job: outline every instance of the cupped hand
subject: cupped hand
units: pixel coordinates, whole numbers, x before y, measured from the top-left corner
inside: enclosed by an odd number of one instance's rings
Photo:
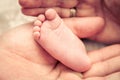
[[[116,43],[120,43],[120,36],[117,34],[120,34],[120,27],[119,19],[120,21],[119,11],[120,1],[118,0],[110,0],[112,1],[104,0],[85,0],[87,1],[79,0],[49,0],[51,1],[45,0],[19,0],[20,3],[22,7],[22,12],[27,15],[34,16],[36,16],[40,14],[45,12],[45,10],[49,8],[53,8],[57,11],[60,16],[65,18],[69,18],[68,21],[66,19],[66,22],[70,24],[72,23],[72,29],[75,29],[77,27],[78,28],[77,32],[80,34],[78,36],[81,38],[86,38],[100,42],[109,44]],[[80,17],[84,18],[89,17],[99,17],[103,18],[104,24],[99,26],[92,26],[90,28],[88,23],[87,27],[86,25],[83,31],[83,26],[82,26],[78,24],[82,21],[80,21]],[[77,23],[73,23],[73,19],[68,17],[70,17],[71,14],[70,11],[71,8],[75,8],[76,10],[76,19]],[[90,36],[81,36],[81,34],[85,34]],[[91,32],[95,32],[94,34],[90,35],[89,34]],[[77,26],[73,26],[76,25],[74,24],[79,25],[79,27]],[[92,22],[93,24],[92,18],[90,22]],[[84,31],[87,31],[89,33],[86,33]],[[93,30],[93,27],[97,27],[95,28]],[[96,24],[96,22],[93,23]],[[87,25],[87,22],[86,23]]]
[[[46,9],[50,8],[54,8],[58,13],[61,17],[69,17],[70,15],[70,8],[71,8],[75,7],[78,3],[78,0],[36,0],[38,1],[34,0],[28,0],[30,1],[26,0],[19,0],[19,2],[22,8],[22,12],[27,15],[34,16],[36,16],[40,14],[40,13],[44,13]]]
[[[18,27],[9,31],[9,32],[3,34],[0,39],[0,45],[1,43],[0,50],[0,78],[3,80],[119,80],[120,78],[120,63],[119,65],[120,59],[120,44],[113,45],[102,49],[89,52],[88,54],[91,59],[93,63],[93,65],[90,70],[89,70],[83,74],[83,77],[80,73],[73,71],[70,69],[61,64],[56,60],[53,58],[43,49],[33,40],[32,33],[32,24],[25,24],[27,25],[22,25],[22,27]]]
[[[89,54],[88,54],[90,57],[93,63],[93,67],[92,65],[91,69],[84,73],[84,76],[85,80],[119,80],[120,78],[120,44],[116,44],[108,47],[106,47],[102,49],[89,52]]]
[[[56,60],[53,58],[43,49],[34,41],[32,34],[32,27],[33,29],[32,23],[30,24],[23,25],[14,29],[10,30],[2,35],[0,38],[0,79],[3,80],[71,80],[69,79],[76,80],[81,80],[81,74],[80,74],[77,72],[73,71],[70,69],[61,64]]]

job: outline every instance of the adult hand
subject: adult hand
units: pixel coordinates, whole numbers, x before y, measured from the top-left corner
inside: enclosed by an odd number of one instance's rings
[[[27,15],[36,16],[41,13],[44,13],[46,9],[50,8],[54,8],[58,13],[61,17],[70,17],[71,13],[70,12],[70,8],[76,8],[76,18],[70,18],[66,20],[66,23],[70,24],[72,28],[72,30],[80,34],[77,35],[81,38],[88,38],[97,41],[109,44],[114,43],[120,43],[120,36],[117,35],[120,34],[120,24],[119,22],[120,18],[119,13],[120,1],[118,0],[110,0],[112,1],[104,0],[85,0],[87,1],[79,0],[53,0],[49,1],[45,0],[19,0],[20,4],[21,4],[23,13]],[[101,20],[97,22],[100,22],[100,25],[103,22],[103,24],[98,26],[89,26],[90,25],[84,26],[80,25],[81,19],[80,17],[84,18],[88,17],[92,17],[90,20],[93,24],[92,19],[93,18],[97,16],[103,18],[103,20],[101,23]],[[91,31],[93,33],[95,33],[90,35]],[[81,34],[84,34],[84,33],[86,34],[81,36]],[[74,24],[73,21],[73,20],[75,20]],[[93,23],[95,24],[97,23],[95,22]],[[97,18],[96,20],[98,20]],[[90,28],[92,27],[92,29]],[[76,25],[78,26],[75,26]],[[77,29],[79,30],[76,30]]]
[[[0,36],[0,62],[0,78],[3,80],[41,80],[61,80],[66,79],[71,80],[69,79],[76,80],[81,80],[81,74],[77,72],[73,71],[70,69],[61,64],[56,60],[53,58],[43,49],[35,42],[32,36],[32,31],[33,25],[32,25],[33,23],[29,24],[23,25],[19,27],[18,27],[7,32]],[[86,19],[84,20],[83,18],[83,21],[87,21]]]
[[[80,76],[82,75],[77,72],[73,71],[61,64],[56,60],[53,58],[33,40],[32,33],[32,25],[30,24],[26,24],[28,25],[24,25],[21,27],[16,28],[8,32],[3,34],[0,38],[0,78],[3,80],[105,80],[103,79],[110,80],[119,80],[120,78],[120,63],[119,65],[120,59],[120,44],[115,45],[98,50],[90,52],[89,52],[88,56],[89,55],[93,63],[93,65],[90,70],[84,73],[83,75],[84,79]]]
[[[20,5],[22,6],[22,10],[24,14],[32,16],[36,16],[40,14],[40,13],[44,13],[46,9],[50,8],[54,8],[58,13],[61,17],[69,17],[70,15],[70,8],[74,7],[78,4],[78,0],[66,0],[68,1],[64,0],[48,0],[50,1],[46,0],[36,0],[38,1],[34,0],[28,0],[30,1],[26,0],[19,0]]]
[[[58,62],[58,61],[53,58],[43,49],[34,41],[32,34],[32,28],[33,28],[32,24],[28,24],[24,25],[20,26],[22,27],[18,27],[7,32],[0,36],[0,79],[3,80],[72,80],[81,80],[80,74],[76,72],[71,70]]]
[[[114,45],[98,50],[90,52],[89,51],[89,55],[93,63],[93,65],[90,70],[84,73],[85,80],[120,80],[120,44],[115,44],[117,45]]]

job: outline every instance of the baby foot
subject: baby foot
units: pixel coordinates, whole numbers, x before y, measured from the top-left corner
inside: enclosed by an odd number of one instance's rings
[[[68,29],[68,27],[64,24],[63,20],[59,17],[55,10],[51,9],[50,9],[45,12],[45,15],[39,15],[37,20],[36,20],[34,24],[35,24],[33,31],[34,38],[48,53],[55,58],[65,65],[69,67],[74,70],[81,72],[88,70],[90,67],[90,61],[86,53],[85,48],[83,44],[79,39],[79,38],[74,35],[70,29]]]

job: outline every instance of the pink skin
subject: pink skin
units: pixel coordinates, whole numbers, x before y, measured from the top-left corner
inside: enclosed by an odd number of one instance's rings
[[[120,43],[120,36],[117,35],[120,34],[120,18],[119,14],[120,14],[119,8],[120,4],[120,0],[88,0],[51,0],[50,2],[46,0],[19,0],[19,4],[20,3],[22,7],[22,11],[25,15],[36,16],[41,13],[43,13],[49,8],[54,8],[60,16],[66,18],[66,17],[70,19],[64,23],[68,23],[68,21],[71,27],[69,28],[73,30],[71,31],[75,31],[79,36],[79,37],[83,38],[83,35],[80,34],[88,35],[90,36],[84,36],[84,38],[86,38],[94,40],[100,42],[109,44],[116,43]],[[79,26],[79,30],[76,30],[76,26],[73,25],[81,25],[80,24],[81,21],[79,20],[81,17],[83,18],[90,17],[94,17],[92,18],[99,17],[103,18],[105,24],[101,26],[102,25],[96,26],[94,26],[94,31],[90,30],[89,30],[91,35],[85,33],[84,31],[86,31],[90,28],[88,24],[86,27],[85,26],[83,32],[81,32],[82,27],[80,26]],[[70,8],[71,8],[75,7],[77,11],[76,13],[76,17],[75,17],[78,23],[75,22],[75,20],[73,24],[73,20],[70,16]],[[95,31],[98,33],[91,33]],[[101,2],[105,2],[105,4],[103,3]],[[112,35],[111,33],[112,31]]]
[[[69,67],[74,70],[81,72],[88,70],[90,67],[90,61],[86,53],[84,44],[79,40],[79,38],[74,35],[71,30],[67,27],[63,21],[58,15],[56,11],[52,9],[50,9],[45,12],[45,15],[39,15],[37,20],[36,20],[34,24],[35,26],[33,30],[33,34],[36,41],[51,55],[56,59],[63,63],[65,65]]]
[[[86,72],[83,75],[83,77],[81,77],[81,74],[70,69],[62,64],[61,64],[47,53],[42,47],[37,44],[33,38],[32,33],[33,23],[28,23],[30,24],[25,24],[18,27],[10,30],[0,36],[0,79],[3,80],[120,80],[120,63],[119,65],[120,59],[120,44],[118,44],[110,46],[97,50],[89,52],[88,53],[89,56],[93,64],[91,68]],[[85,20],[84,20],[85,22],[87,21]],[[83,23],[80,24],[83,25]],[[92,26],[90,23],[89,26],[91,25]]]

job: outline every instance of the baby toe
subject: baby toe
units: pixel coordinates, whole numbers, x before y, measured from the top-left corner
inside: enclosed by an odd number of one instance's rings
[[[34,22],[34,26],[41,26],[42,24],[43,23],[39,20],[37,20]]]

